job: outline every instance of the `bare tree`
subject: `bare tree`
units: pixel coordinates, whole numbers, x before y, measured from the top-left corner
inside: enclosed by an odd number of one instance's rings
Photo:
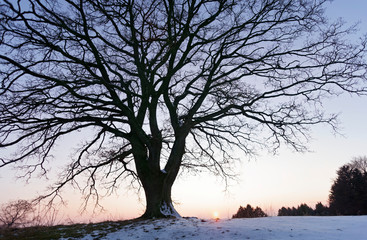
[[[360,156],[358,157],[354,157],[352,161],[348,164],[346,165],[348,166],[352,169],[357,169],[362,173],[367,173],[367,156]]]
[[[74,132],[94,131],[95,137],[88,139],[66,167],[55,187],[47,196],[53,198],[58,196],[62,187],[70,183],[76,184],[86,193],[86,201],[91,196],[99,196],[98,185],[101,181],[108,190],[113,190],[122,180],[140,183],[146,195],[146,210],[143,217],[161,217],[175,215],[171,197],[171,189],[180,169],[196,170],[203,168],[225,177],[230,176],[229,168],[237,156],[233,153],[239,149],[248,154],[253,154],[259,146],[275,151],[281,144],[288,144],[298,151],[305,150],[309,127],[315,124],[325,123],[335,128],[337,116],[324,114],[321,107],[322,98],[343,93],[366,94],[366,38],[353,45],[347,38],[355,32],[355,28],[347,28],[340,22],[329,23],[324,15],[325,0],[268,0],[264,1],[186,0],[111,0],[50,0],[14,1],[4,0],[0,6],[0,73],[2,84],[0,95],[0,148],[16,149],[16,155],[1,157],[0,166],[20,165],[29,177],[36,172],[47,173],[48,162],[52,165],[52,151],[62,137]],[[83,175],[88,177],[84,186],[78,179]]]
[[[0,222],[7,227],[22,227],[30,225],[38,221],[38,220],[35,214],[35,208],[31,202],[24,200],[16,200],[18,201],[11,202],[3,205],[0,211]]]

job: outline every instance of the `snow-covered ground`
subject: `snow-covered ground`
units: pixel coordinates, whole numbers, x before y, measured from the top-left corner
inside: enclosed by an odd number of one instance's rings
[[[103,239],[116,240],[134,239],[147,240],[153,240],[157,239],[161,240],[188,239],[198,239],[202,240],[209,239],[232,240],[239,239],[244,240],[248,239],[255,240],[285,240],[289,239],[296,240],[367,240],[367,216],[344,216],[340,217],[273,217],[249,219],[241,219],[221,220],[217,221],[211,220],[202,220],[194,218],[185,218],[161,220],[149,220],[128,225],[116,232],[110,233]],[[84,240],[93,239],[92,234],[83,238]]]

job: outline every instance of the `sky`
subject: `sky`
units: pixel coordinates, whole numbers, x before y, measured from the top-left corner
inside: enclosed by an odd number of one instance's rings
[[[176,210],[183,216],[194,216],[202,218],[211,218],[214,212],[218,212],[220,218],[229,218],[236,212],[240,205],[248,205],[259,206],[271,215],[276,213],[281,206],[296,206],[302,203],[306,203],[313,208],[318,201],[326,204],[332,183],[336,176],[337,169],[355,157],[367,155],[367,97],[360,97],[343,95],[337,98],[324,101],[324,107],[328,112],[340,113],[341,135],[335,135],[330,129],[323,126],[314,127],[312,133],[313,140],[308,144],[310,152],[304,153],[296,153],[285,147],[281,148],[277,155],[268,154],[266,151],[260,152],[256,159],[249,160],[245,155],[241,164],[237,167],[239,175],[237,183],[232,181],[228,189],[220,178],[206,174],[196,176],[188,175],[179,178],[173,186],[172,196]],[[140,216],[144,210],[144,200],[136,194],[136,191],[123,189],[117,194],[102,200],[103,205],[107,211],[93,213],[92,209],[80,215],[81,194],[77,191],[69,188],[64,191],[64,196],[69,205],[61,209],[58,216],[65,221],[71,220],[75,222],[81,221],[94,222],[102,220],[128,219]],[[45,188],[53,179],[48,182],[44,180],[33,179],[28,183],[15,178],[17,172],[9,168],[0,169],[0,204],[17,199],[30,199],[44,192]],[[360,31],[367,34],[367,16],[365,12],[367,5],[367,0],[337,0],[327,6],[327,16],[332,19],[341,17],[349,23],[360,21]],[[56,159],[66,157],[65,153],[72,147],[72,143],[65,138],[65,143],[62,147],[62,151],[55,155]]]

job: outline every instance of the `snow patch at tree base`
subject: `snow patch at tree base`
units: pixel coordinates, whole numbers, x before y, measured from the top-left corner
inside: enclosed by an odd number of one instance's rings
[[[169,217],[181,218],[181,216],[179,214],[174,208],[172,204],[169,204],[169,205],[165,202],[161,205],[160,211],[164,216]]]

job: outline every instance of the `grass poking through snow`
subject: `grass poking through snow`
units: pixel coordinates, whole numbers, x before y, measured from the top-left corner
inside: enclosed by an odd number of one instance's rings
[[[26,240],[39,240],[66,239],[77,239],[82,238],[86,235],[91,234],[94,239],[99,239],[105,236],[110,233],[118,230],[122,227],[135,222],[139,222],[141,220],[125,220],[127,221],[108,222],[84,224],[62,225],[47,227],[43,226],[20,228],[0,229],[0,239],[3,240],[25,239]]]

